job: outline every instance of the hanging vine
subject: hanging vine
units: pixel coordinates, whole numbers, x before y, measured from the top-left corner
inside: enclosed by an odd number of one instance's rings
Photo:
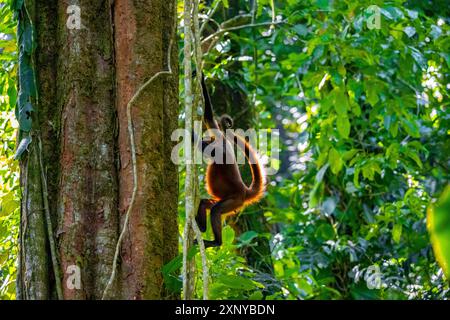
[[[193,245],[193,240],[190,236],[191,227],[199,245],[202,262],[203,280],[203,299],[208,300],[209,282],[209,275],[205,248],[201,233],[195,220],[195,216],[199,201],[198,167],[196,166],[198,153],[192,147],[186,151],[185,208],[186,210],[186,219],[183,238],[183,287],[184,299],[188,300],[192,299],[193,288],[190,287],[194,281],[188,277],[193,276],[193,273],[188,273],[189,265],[193,263],[187,259],[189,248]],[[200,29],[198,17],[199,0],[185,0],[184,5],[184,38],[185,104],[185,132],[190,134],[193,130],[193,120],[199,120],[203,112],[201,106],[202,104],[200,96],[199,81],[196,81],[196,90],[192,92],[192,61],[195,61],[197,77],[201,75],[202,61],[202,52],[200,38]],[[198,103],[197,114],[193,114],[193,105]]]

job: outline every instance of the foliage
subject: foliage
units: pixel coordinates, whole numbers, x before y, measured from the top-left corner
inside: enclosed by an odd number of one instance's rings
[[[263,206],[265,216],[273,226],[274,234],[258,234],[252,230],[237,237],[230,226],[224,227],[224,246],[207,250],[211,276],[211,299],[441,299],[450,297],[448,274],[449,225],[448,220],[449,148],[449,68],[450,64],[449,7],[446,1],[435,1],[431,4],[413,0],[373,1],[353,0],[331,1],[324,0],[284,1],[259,0],[253,18],[255,23],[276,22],[281,23],[226,32],[205,58],[205,73],[247,94],[259,116],[255,128],[277,128],[281,130],[282,150],[279,173],[271,178]],[[15,132],[20,125],[22,139],[31,128],[32,99],[35,95],[32,66],[32,25],[24,19],[16,38],[16,23],[11,12],[23,8],[23,1],[0,1],[0,134],[2,146],[0,154],[0,299],[13,299],[19,226],[18,164],[13,160]],[[271,238],[274,275],[252,269],[238,253],[238,247],[252,247],[258,237]],[[201,11],[205,14],[218,3],[219,8],[213,17],[217,23],[225,22],[225,12],[239,14],[252,13],[251,1],[202,1]],[[169,290],[180,292],[181,288],[179,273],[181,261],[179,256],[162,269]],[[184,171],[180,168],[180,231],[184,223]],[[379,8],[381,28],[373,27],[374,15]],[[16,90],[19,64],[21,80],[19,95]],[[197,280],[197,296],[201,297],[201,275]],[[24,55],[17,56],[17,41],[22,47]],[[437,263],[431,243],[447,276]],[[197,270],[201,270],[200,258],[196,260]],[[196,256],[198,251],[194,248],[189,255]],[[26,150],[26,141],[18,150]],[[212,236],[209,229],[205,237]]]
[[[18,177],[18,164],[13,160],[15,145],[15,132],[17,128],[17,123],[14,117],[14,111],[16,104],[16,83],[17,61],[16,36],[15,35],[16,24],[12,16],[8,3],[4,1],[0,1],[0,20],[2,24],[0,35],[0,126],[2,130],[0,132],[1,145],[0,156],[0,299],[13,299],[15,296],[15,283],[17,248],[17,241],[19,226],[19,200]]]
[[[450,242],[447,240],[450,239],[450,228],[447,227],[450,225],[450,214],[449,216],[450,208],[450,187],[447,187],[438,201],[438,204],[430,206],[428,210],[427,225],[430,232],[432,242],[437,259],[442,267],[447,277],[450,277]]]
[[[448,282],[435,260],[426,228],[426,207],[437,198],[448,183],[449,141],[448,83],[449,75],[448,5],[442,1],[426,7],[415,1],[291,1],[276,1],[276,15],[279,22],[287,18],[287,23],[271,28],[246,28],[226,34],[206,58],[205,72],[252,97],[259,116],[258,128],[282,128],[285,160],[278,175],[274,177],[267,193],[265,215],[279,231],[272,238],[275,275],[278,289],[260,290],[265,298],[294,299],[434,299],[450,297]],[[212,261],[212,283],[229,274],[254,281],[253,271],[244,273],[237,257],[230,255],[228,262],[222,261],[218,269]],[[271,21],[272,13],[269,1],[259,1],[255,22]],[[219,285],[222,298],[246,297],[237,295],[225,282]],[[373,15],[379,8],[381,27],[372,29]],[[252,12],[247,1],[238,1],[242,11]],[[226,257],[226,247],[214,250],[216,255]],[[237,62],[241,64],[241,74],[232,73]],[[213,16],[218,23],[222,22],[220,13]],[[240,48],[237,56],[230,48]],[[450,225],[446,224],[442,227],[447,232]]]

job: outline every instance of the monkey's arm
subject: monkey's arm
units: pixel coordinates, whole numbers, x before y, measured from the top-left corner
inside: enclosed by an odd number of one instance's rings
[[[205,81],[204,75],[202,73],[201,84],[202,90],[204,98],[205,104],[205,108],[204,119],[209,129],[210,128],[218,129],[218,125],[214,119],[214,115],[212,107],[212,105],[210,97]]]

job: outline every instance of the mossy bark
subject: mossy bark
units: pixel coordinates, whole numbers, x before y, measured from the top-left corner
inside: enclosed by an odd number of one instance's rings
[[[132,299],[158,299],[165,295],[161,267],[177,254],[178,237],[177,220],[177,202],[175,196],[178,191],[177,170],[170,157],[173,144],[170,139],[171,132],[176,126],[178,113],[174,107],[178,100],[178,80],[176,76],[164,76],[156,79],[136,101],[132,107],[132,118],[136,134],[135,138],[137,158],[138,190],[136,199],[130,218],[129,231],[124,240],[122,254],[121,285],[124,289],[122,297]],[[138,89],[154,74],[167,68],[167,56],[169,41],[174,25],[176,2],[159,0],[143,1],[115,0],[114,19],[116,27],[117,95],[119,133],[118,144],[121,164],[119,172],[120,189],[119,196],[119,208],[122,218],[129,204],[132,188],[132,168],[126,111],[127,103]],[[173,41],[172,68],[174,75],[178,75],[176,41]]]
[[[133,179],[131,173],[129,141],[125,110],[127,102],[142,83],[154,73],[163,69],[170,39],[167,31],[176,17],[171,6],[161,1],[142,1],[38,0],[30,10],[34,22],[36,39],[35,64],[39,98],[36,102],[32,137],[42,136],[42,151],[35,138],[21,162],[21,183],[23,191],[21,211],[21,245],[18,284],[18,299],[52,299],[56,297],[55,284],[48,240],[50,235],[56,240],[58,261],[62,272],[62,288],[65,299],[100,299],[111,274],[116,244],[131,194]],[[172,144],[170,136],[178,121],[178,69],[175,49],[173,53],[173,76],[156,82],[139,100],[133,110],[138,157],[139,191],[118,263],[121,273],[117,276],[109,298],[139,299],[169,297],[162,284],[161,267],[178,253],[177,205],[178,187],[177,170],[170,160]],[[38,165],[41,154],[48,188],[49,207],[53,224],[53,234],[47,235],[45,222],[41,173]],[[81,29],[71,29],[66,26],[68,5],[78,5],[81,11]],[[74,286],[74,270],[80,270],[80,287]]]

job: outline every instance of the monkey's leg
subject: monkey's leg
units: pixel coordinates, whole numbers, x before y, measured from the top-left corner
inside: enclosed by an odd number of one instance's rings
[[[216,202],[216,201],[209,199],[201,199],[200,202],[197,214],[195,218],[201,232],[205,232],[207,228],[207,216],[206,211],[207,209],[211,209],[212,207]]]
[[[221,217],[223,213],[224,214],[234,211],[242,206],[242,201],[235,198],[230,198],[232,199],[223,200],[216,203],[211,209],[211,224],[214,236],[214,241],[204,240],[205,247],[213,247],[222,245],[222,221]]]

